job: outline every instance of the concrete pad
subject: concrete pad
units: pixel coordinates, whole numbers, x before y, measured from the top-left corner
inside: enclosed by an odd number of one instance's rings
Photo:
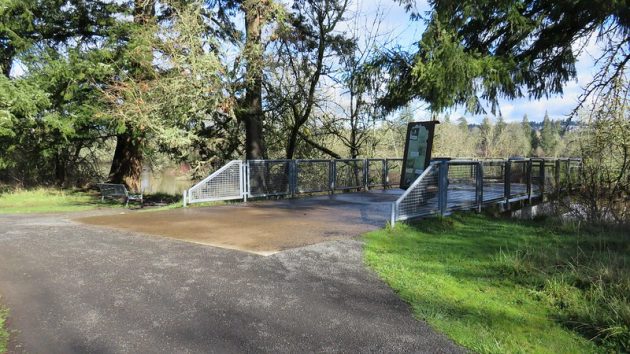
[[[137,212],[131,211],[124,214],[83,217],[75,220],[88,224],[103,226],[177,239],[185,241],[267,255],[284,250],[333,240],[348,239],[374,229],[384,226],[391,212],[391,204],[402,192],[398,190],[375,191],[355,193],[341,193],[332,195],[272,201],[262,201],[231,205],[208,207],[196,207],[154,212]]]

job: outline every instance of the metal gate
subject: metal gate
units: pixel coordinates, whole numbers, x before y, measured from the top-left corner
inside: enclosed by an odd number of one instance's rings
[[[215,201],[241,199],[246,198],[246,165],[240,160],[235,160],[230,162],[203,180],[184,192],[184,206],[188,203],[197,203]]]

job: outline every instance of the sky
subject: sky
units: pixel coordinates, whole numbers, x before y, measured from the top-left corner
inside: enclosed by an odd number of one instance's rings
[[[592,79],[594,72],[594,57],[598,55],[599,51],[595,42],[592,38],[587,44],[584,50],[578,58],[576,65],[577,79],[567,83],[562,94],[539,100],[531,100],[527,98],[512,100],[500,100],[499,110],[507,122],[521,121],[525,113],[530,121],[542,121],[546,111],[552,119],[565,119],[577,105],[578,99],[583,91],[583,87]],[[420,37],[424,28],[424,23],[420,21],[411,21],[404,8],[394,1],[386,0],[354,0],[353,7],[363,12],[368,16],[373,16],[379,6],[384,11],[383,30],[392,32],[397,38],[397,43],[403,46],[413,46]],[[447,112],[453,120],[465,115],[470,123],[479,123],[483,117],[482,115],[475,116],[465,112],[461,109],[454,109]],[[431,115],[420,103],[416,103],[415,112],[417,120],[428,119]],[[422,13],[431,9],[425,0],[418,0],[416,4],[417,9]]]

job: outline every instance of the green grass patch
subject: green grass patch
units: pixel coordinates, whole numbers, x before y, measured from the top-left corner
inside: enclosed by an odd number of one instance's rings
[[[120,206],[120,203],[114,201],[102,203],[97,193],[92,194],[73,190],[64,190],[45,188],[40,188],[29,190],[17,190],[0,194],[0,214],[28,213],[66,212],[87,210],[105,207],[109,207]]]
[[[480,215],[460,214],[449,218],[425,220],[415,225],[400,225],[366,234],[365,260],[411,306],[415,315],[468,349],[484,353],[524,352],[547,353],[630,352],[630,233],[625,230],[581,230],[575,225],[564,225],[550,221],[525,222],[508,219],[497,219]]]
[[[6,321],[8,314],[8,310],[7,310],[0,305],[0,353],[6,353],[8,349],[8,345],[9,335],[8,330],[6,326]]]

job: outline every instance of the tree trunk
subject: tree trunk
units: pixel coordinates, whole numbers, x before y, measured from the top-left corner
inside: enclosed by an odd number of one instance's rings
[[[126,123],[125,132],[117,134],[117,141],[115,151],[110,170],[108,181],[112,183],[123,183],[135,191],[139,191],[143,157],[142,148],[142,135],[138,132],[136,127]],[[136,0],[133,11],[134,23],[141,26],[146,23],[155,16],[155,0]],[[146,74],[140,71],[140,66],[136,63],[130,63],[133,75],[138,78],[142,78]]]
[[[286,159],[293,159],[295,151],[297,147],[297,138],[299,134],[299,128],[296,124],[291,130],[286,150]]]
[[[244,1],[243,8],[245,15],[246,38],[245,51],[245,55],[247,60],[246,75],[246,93],[244,103],[243,116],[246,132],[245,150],[247,159],[261,159],[265,157],[265,148],[263,134],[262,84],[263,55],[262,51],[261,36],[263,21],[261,12],[266,3],[262,4],[257,0]]]
[[[142,139],[133,137],[128,131],[117,135],[117,143],[108,179],[109,183],[120,183],[125,184],[133,190],[138,191],[140,186],[140,180],[142,169],[142,162],[143,158],[142,151]]]
[[[65,185],[67,173],[66,164],[66,159],[63,157],[61,152],[57,152],[55,155],[55,184],[59,187],[64,187]]]

